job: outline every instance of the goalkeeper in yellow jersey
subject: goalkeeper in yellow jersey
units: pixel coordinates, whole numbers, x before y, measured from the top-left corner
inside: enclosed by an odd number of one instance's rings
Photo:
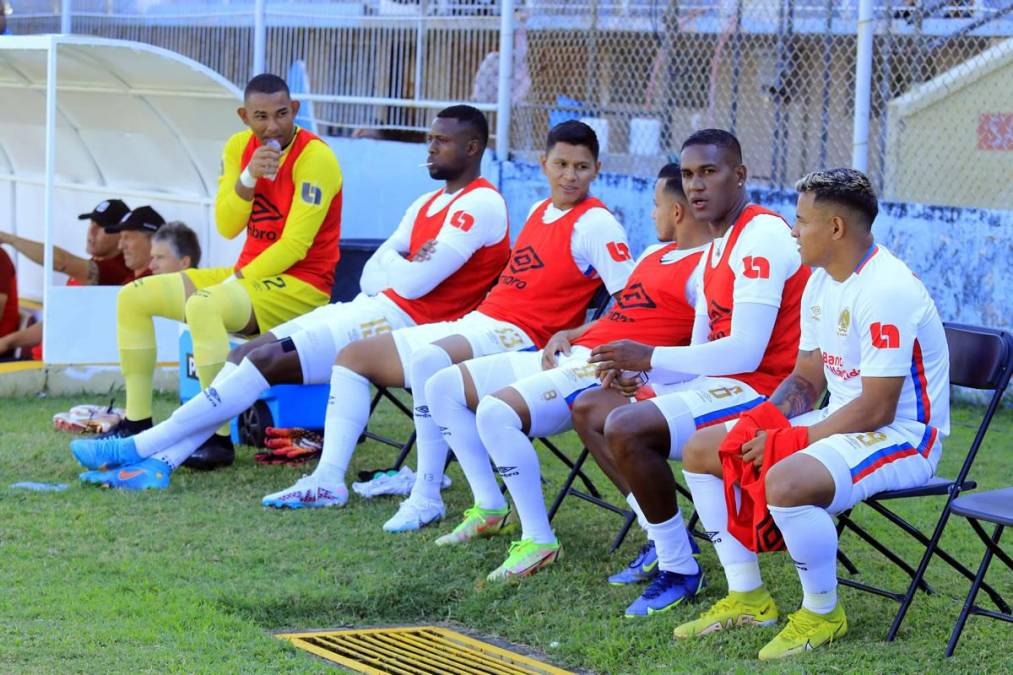
[[[207,388],[224,364],[229,351],[228,332],[256,335],[328,302],[339,253],[342,177],[334,152],[317,136],[294,125],[299,103],[292,100],[284,79],[266,73],[253,78],[246,86],[243,105],[237,112],[248,128],[232,136],[225,145],[215,207],[218,233],[230,239],[246,231],[246,241],[235,266],[193,270],[144,278],[124,287],[118,296],[117,319],[118,345],[126,389],[126,416],[108,435],[128,437],[151,427],[152,378],[157,354],[152,317],[160,316],[187,322],[192,333],[194,362],[202,388]],[[210,469],[233,462],[234,453],[226,425],[190,457],[188,467]]]

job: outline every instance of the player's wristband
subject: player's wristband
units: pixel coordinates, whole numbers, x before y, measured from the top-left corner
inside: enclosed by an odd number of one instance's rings
[[[256,186],[257,178],[253,177],[250,171],[248,165],[242,172],[239,177],[240,183],[246,187],[252,189]]]

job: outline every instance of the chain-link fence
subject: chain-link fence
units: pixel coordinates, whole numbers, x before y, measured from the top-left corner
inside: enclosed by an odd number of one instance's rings
[[[682,140],[695,129],[718,125],[739,135],[754,186],[790,187],[796,178],[815,167],[852,164],[855,100],[858,0],[516,0],[509,100],[498,101],[500,0],[367,0],[346,2],[265,0],[73,0],[72,31],[149,42],[195,58],[242,86],[257,64],[258,27],[262,26],[264,68],[290,78],[323,132],[419,140],[434,112],[448,102],[472,101],[488,112],[494,126],[497,107],[511,106],[510,151],[515,158],[535,159],[550,125],[566,119],[583,118],[599,132],[608,171],[648,177],[677,152]],[[876,0],[867,168],[887,199],[1009,208],[1013,201],[1009,164],[1013,147],[1013,115],[1008,96],[1013,87],[1013,9],[1012,0]],[[8,25],[15,34],[58,31],[60,0],[6,0],[15,6]]]

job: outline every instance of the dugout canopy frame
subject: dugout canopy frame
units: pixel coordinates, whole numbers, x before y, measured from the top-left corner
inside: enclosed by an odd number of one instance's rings
[[[213,229],[213,206],[223,144],[242,124],[235,112],[242,99],[241,91],[218,73],[179,54],[142,43],[73,35],[36,35],[0,37],[0,196],[0,227],[45,242],[45,264],[41,270],[23,258],[18,263],[20,295],[44,300],[44,360],[50,364],[117,363],[115,328],[115,287],[67,287],[52,269],[53,244],[84,256],[84,224],[76,218],[106,198],[122,198],[132,207],[151,204],[168,220],[183,220],[197,232],[203,248],[203,265],[229,265],[235,260],[243,238],[227,242]],[[172,322],[156,321],[160,361],[177,361],[176,329]]]

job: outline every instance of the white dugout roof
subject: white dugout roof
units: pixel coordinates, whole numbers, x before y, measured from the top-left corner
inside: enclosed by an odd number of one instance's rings
[[[150,203],[168,220],[183,220],[198,232],[204,251],[204,266],[230,263],[237,255],[242,240],[229,242],[213,235],[213,202],[224,141],[242,126],[234,111],[241,103],[241,92],[219,74],[176,53],[139,43],[72,35],[0,36],[0,227],[83,255],[84,233],[78,214],[90,211],[101,200],[118,196],[134,207]],[[110,288],[66,288],[61,277],[46,273],[23,258],[18,261],[20,295],[45,299],[46,361],[56,363],[115,362],[115,290]],[[175,360],[175,332],[159,331],[159,360]],[[74,334],[75,341],[55,340],[56,336]],[[82,342],[80,326],[88,326],[88,336]],[[80,342],[76,347],[58,342]]]

